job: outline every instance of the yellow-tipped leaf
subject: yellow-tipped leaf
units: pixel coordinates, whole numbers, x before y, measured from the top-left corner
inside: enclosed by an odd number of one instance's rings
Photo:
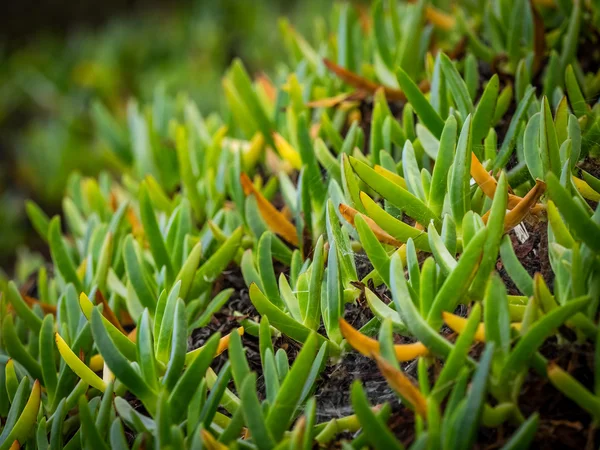
[[[62,357],[70,368],[85,382],[104,393],[106,385],[102,379],[97,375],[87,366],[79,358],[69,347],[59,334],[55,332],[55,339],[57,347]]]
[[[341,317],[339,322],[341,332],[344,337],[353,348],[360,353],[371,358],[375,355],[379,355],[380,351],[380,345],[378,341],[362,334]],[[400,344],[394,345],[396,359],[400,362],[410,361],[420,356],[428,355],[428,350],[421,342],[407,344]]]

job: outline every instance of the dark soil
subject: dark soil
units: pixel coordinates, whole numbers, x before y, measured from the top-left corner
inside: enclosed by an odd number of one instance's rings
[[[316,391],[317,405],[317,422],[323,422],[353,414],[350,398],[350,387],[354,379],[361,379],[372,404],[391,403],[396,414],[400,417],[406,414],[411,425],[406,424],[402,428],[412,430],[414,419],[412,412],[406,413],[405,408],[401,407],[395,393],[390,389],[373,360],[354,352],[349,352],[337,363],[327,365],[318,382]],[[214,315],[208,326],[193,331],[188,343],[188,351],[202,346],[211,335],[217,331],[225,335],[240,326],[239,320],[246,317],[259,321],[260,317],[249,298],[248,291],[239,268],[232,268],[224,273],[215,286],[215,292],[228,288],[234,288],[234,292],[226,305]],[[258,338],[245,333],[243,340],[250,369],[258,373],[258,395],[263,398],[264,392]],[[359,328],[368,322],[373,316],[365,301],[346,305],[344,318],[355,327]],[[292,364],[301,346],[283,335],[274,340],[275,349],[284,348]],[[361,278],[373,269],[363,254],[356,256],[357,269]],[[226,352],[216,358],[212,366],[217,373],[227,359]],[[413,373],[414,363],[410,363],[403,369],[409,373]],[[142,405],[131,405],[138,408]],[[241,316],[233,313],[241,313]]]
[[[224,272],[213,288],[214,293],[233,287],[234,291],[226,305],[217,312],[206,327],[197,329],[193,331],[188,341],[188,351],[198,348],[203,345],[209,337],[219,331],[223,337],[240,326],[240,320],[248,318],[259,321],[259,315],[250,300],[248,291],[239,267],[232,267]],[[246,354],[251,370],[255,370],[260,373],[262,369],[258,344],[258,339],[246,333],[242,338],[246,349]],[[212,367],[217,373],[227,360],[227,352],[223,352],[213,363]]]
[[[600,50],[599,52],[600,34],[596,27],[582,27],[582,33],[583,35],[580,39],[577,48],[577,59],[584,73],[596,71],[600,64]]]
[[[523,223],[529,234],[529,238],[522,243],[517,238],[515,232],[511,231],[509,234],[515,253],[521,263],[532,277],[537,273],[541,273],[548,286],[552,289],[554,278],[554,274],[552,270],[548,256],[548,247],[547,226],[547,222],[535,221],[531,220],[530,223]],[[521,295],[521,293],[507,273],[499,257],[495,267],[505,283],[509,295]]]
[[[354,414],[350,399],[350,389],[352,382],[356,379],[360,379],[363,383],[365,391],[372,404],[380,404],[386,402],[397,403],[397,397],[387,384],[384,378],[380,373],[374,360],[354,352],[348,352],[337,364],[326,367],[316,390],[317,402],[317,416],[318,422],[324,422],[334,418],[338,418]],[[367,323],[373,316],[366,303],[358,303],[346,305],[344,317],[352,326],[358,329]]]
[[[582,162],[578,163],[578,167],[587,172],[591,175],[597,178],[600,178],[600,162],[596,158],[592,158],[588,156]]]
[[[574,448],[585,449],[597,448],[600,443],[600,436],[595,429],[591,428],[590,415],[572,401],[560,393],[546,380],[531,373],[525,386],[521,391],[520,402],[523,412],[528,415],[538,411],[542,419],[535,439],[540,448],[548,449],[555,448]],[[572,343],[558,344],[555,338],[547,340],[540,352],[547,358],[556,363],[566,370],[587,388],[593,391],[594,375],[594,345],[588,342],[581,344]]]
[[[589,450],[597,448],[600,443],[600,435],[591,422],[591,416],[571,400],[563,395],[554,388],[547,379],[541,377],[531,370],[521,390],[519,405],[523,414],[527,417],[536,412],[541,416],[537,432],[531,447],[539,450],[564,449],[572,449]],[[541,349],[541,353],[550,360],[558,364],[589,389],[593,389],[593,366],[594,346],[589,343],[581,344],[569,343],[559,345],[554,337],[547,341]],[[481,430],[476,448],[481,449],[491,449],[500,448],[511,437],[515,430],[514,426],[508,423],[496,429],[485,428]]]

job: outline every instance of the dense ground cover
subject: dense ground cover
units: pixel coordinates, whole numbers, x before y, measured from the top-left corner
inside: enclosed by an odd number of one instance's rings
[[[19,246],[39,251],[45,250],[29,225],[23,206],[24,200],[32,197],[50,214],[59,213],[67,178],[74,169],[87,176],[96,176],[103,170],[122,170],[111,151],[98,137],[102,113],[105,109],[121,123],[126,123],[128,102],[144,103],[185,92],[205,114],[226,111],[220,88],[222,74],[235,56],[242,58],[249,70],[273,73],[285,54],[277,28],[279,16],[292,17],[298,30],[306,30],[316,16],[330,8],[324,3],[310,0],[304,2],[267,0],[252,2],[223,1],[217,2],[172,2],[160,8],[161,2],[141,0],[136,8],[125,16],[116,15],[93,28],[85,22],[73,21],[83,12],[64,2],[69,11],[65,13],[57,2],[42,3],[35,11],[38,23],[28,14],[23,19],[28,23],[26,44],[10,31],[15,25],[7,15],[0,18],[0,267],[11,273]],[[52,7],[54,14],[46,14],[45,25],[56,26],[55,16],[69,26],[59,35],[45,31],[41,20],[44,8]],[[108,16],[121,0],[92,5]],[[83,1],[78,7],[91,13],[90,2]],[[14,10],[26,8],[21,2]],[[274,26],[263,27],[265,21]],[[102,20],[97,14],[92,20]],[[269,52],[259,50],[268,46]]]
[[[27,204],[29,219],[50,250],[51,261],[31,277],[6,284],[0,304],[2,327],[0,347],[0,448],[311,448],[315,446],[351,448],[595,448],[598,444],[596,421],[600,416],[600,360],[598,324],[600,234],[598,148],[600,144],[598,24],[600,8],[587,1],[513,0],[454,3],[443,1],[377,2],[369,8],[342,3],[305,38],[286,20],[278,24],[288,59],[272,77],[249,74],[241,60],[234,61],[221,80],[227,111],[203,115],[191,97],[158,92],[152,102],[129,102],[125,120],[97,102],[94,111],[97,135],[111,156],[115,169],[90,178],[74,171],[69,177],[60,215],[49,217],[33,201]]]

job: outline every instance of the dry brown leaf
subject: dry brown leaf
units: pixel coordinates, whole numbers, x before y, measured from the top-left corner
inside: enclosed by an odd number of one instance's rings
[[[261,215],[271,230],[272,231],[279,235],[289,243],[297,247],[298,245],[298,239],[295,226],[280,212],[256,189],[248,176],[244,173],[242,173],[240,179],[245,195],[254,195]]]
[[[380,351],[380,345],[378,341],[367,336],[361,333],[353,327],[346,321],[340,317],[339,323],[341,332],[344,337],[353,348],[364,356],[372,357],[372,355],[379,355]],[[408,344],[398,344],[394,345],[394,349],[396,358],[399,362],[409,361],[421,356],[427,355],[429,350],[420,342]]]

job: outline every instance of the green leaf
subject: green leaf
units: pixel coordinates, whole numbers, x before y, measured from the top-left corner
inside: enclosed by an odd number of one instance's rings
[[[416,79],[418,73],[422,67],[423,57],[420,50],[420,46],[415,44],[420,42],[423,32],[424,19],[425,15],[426,1],[420,0],[412,8],[410,15],[407,20],[403,22],[402,38],[398,52],[397,60],[399,66],[407,72],[411,78]]]
[[[360,239],[361,244],[374,268],[387,286],[390,285],[389,273],[390,267],[390,258],[382,245],[377,239],[375,235],[361,214],[357,214],[354,220]]]
[[[54,412],[51,426],[50,437],[50,450],[63,450],[63,426],[65,419],[67,411],[64,410],[66,401],[65,398],[62,398]]]
[[[105,363],[115,375],[116,378],[120,381],[135,395],[140,398],[147,408],[153,409],[155,397],[157,396],[136,371],[132,367],[129,362],[115,346],[103,324],[101,314],[95,307],[91,316],[91,328],[95,343],[104,359]]]
[[[523,423],[520,426],[510,439],[503,445],[503,450],[517,450],[527,448],[529,448],[535,436],[539,422],[539,413],[534,413]]]
[[[326,188],[323,183],[321,177],[321,172],[315,154],[313,141],[310,136],[309,128],[310,124],[307,119],[306,113],[301,113],[298,118],[297,128],[298,136],[298,147],[302,161],[306,168],[306,175],[310,179],[309,188],[311,197],[319,208],[324,204],[326,196]]]
[[[552,96],[558,87],[562,84],[560,80],[562,77],[561,69],[560,58],[557,52],[554,49],[550,51],[550,56],[547,63],[543,78],[543,94],[547,97],[552,98]]]
[[[499,123],[506,114],[512,102],[513,92],[513,88],[511,84],[509,84],[503,88],[498,97],[497,103],[492,122],[495,126]],[[520,96],[519,104],[525,97],[526,92],[524,92],[522,96]]]
[[[286,376],[280,388],[274,403],[270,406],[266,421],[267,428],[274,439],[278,441],[283,437],[284,433],[290,425],[302,394],[302,390],[297,387],[303,386],[309,375],[318,347],[318,340],[317,336],[314,332],[309,335],[289,372]]]
[[[56,268],[67,283],[73,283],[77,290],[79,292],[83,291],[83,284],[77,275],[75,266],[69,254],[69,252],[64,242],[61,232],[61,224],[60,217],[56,216],[50,221],[48,233],[48,239],[50,248],[50,252]]]
[[[552,173],[548,173],[546,181],[550,198],[553,200],[574,234],[592,249],[595,251],[600,251],[600,226],[590,219],[586,211],[571,197],[569,193],[560,183],[557,177]]]
[[[136,341],[138,358],[137,359],[139,363],[142,376],[146,382],[152,389],[157,390],[158,388],[158,380],[152,335],[150,325],[150,317],[147,309],[145,309],[138,324],[138,328]]]
[[[57,332],[55,336],[57,348],[65,362],[77,376],[79,376],[83,382],[94,387],[102,392],[104,392],[106,388],[104,381],[99,377],[71,350],[67,344]]]
[[[399,313],[379,299],[379,297],[368,288],[365,288],[365,297],[370,308],[374,315],[382,322],[389,318],[396,331],[403,334],[407,332],[407,326],[403,323]]]
[[[96,272],[94,276],[94,284],[98,286],[98,289],[103,292],[107,292],[106,282],[111,265],[113,253],[113,233],[107,232],[101,248],[96,269]]]
[[[340,134],[335,127],[326,113],[321,114],[321,128],[322,128],[324,137],[328,140],[335,153],[338,154],[342,152],[342,148],[345,144],[345,142],[349,142],[350,150],[354,147],[354,138],[355,134],[352,134],[353,129],[356,131],[357,125],[350,128],[350,130],[346,136],[344,141]]]
[[[407,139],[402,152],[402,166],[404,173],[404,178],[407,186],[407,190],[422,201],[427,201],[419,169],[416,158],[414,149],[411,143]]]
[[[198,380],[203,378],[214,357],[219,343],[220,333],[217,332],[210,337],[200,352],[179,378],[173,388],[168,400],[172,417],[172,422],[179,422],[187,410],[188,404],[199,386]],[[237,335],[237,333],[232,334]]]
[[[22,343],[17,334],[14,324],[12,315],[6,314],[2,322],[2,341],[3,349],[16,361],[23,366],[34,379],[42,380],[43,379],[41,367]]]
[[[128,360],[133,361],[137,359],[137,352],[135,344],[125,335],[118,329],[107,319],[103,316],[101,316],[104,327],[118,349]],[[91,321],[92,312],[95,308],[87,296],[82,293],[79,301],[80,309],[88,321]]]
[[[264,365],[266,351],[269,350],[274,354],[271,332],[269,321],[267,316],[263,316],[260,321],[259,328],[259,347],[261,362]]]
[[[68,228],[74,236],[80,237],[84,235],[86,227],[84,218],[82,214],[75,204],[71,198],[65,196],[62,203],[64,214],[66,224]],[[87,186],[93,186],[93,184],[87,184]],[[98,210],[102,210],[102,208],[98,208]]]
[[[570,166],[573,170],[579,161],[581,156],[582,141],[580,124],[576,117],[572,114],[569,114],[568,123],[568,138],[571,139],[572,148],[570,160]],[[585,171],[581,171],[584,178],[590,184],[589,178],[586,178],[586,174]],[[596,186],[594,188],[597,192],[600,188],[600,187]]]
[[[279,288],[282,298],[289,313],[291,314],[292,318],[299,322],[302,322],[302,315],[300,311],[300,307],[297,296],[294,293],[285,275],[286,274],[281,273],[279,279]]]
[[[129,448],[124,432],[121,421],[118,417],[114,419],[110,428],[109,439],[110,444],[111,448],[123,450],[129,450]]]
[[[217,410],[228,384],[231,379],[231,367],[228,360],[221,369],[217,379],[210,389],[210,393],[200,413],[199,419],[205,427],[209,427],[217,413]],[[188,421],[189,419],[189,413],[188,415]]]
[[[97,429],[92,416],[88,402],[85,396],[81,396],[78,402],[79,416],[81,423],[81,429],[82,443],[84,443],[86,448],[96,448],[108,450],[108,447]]]
[[[184,126],[179,125],[176,129],[175,136],[175,140],[179,170],[184,192],[190,203],[196,219],[200,221],[204,219],[205,212],[203,206],[204,201],[199,192],[197,187],[195,174],[193,175],[192,162],[190,154],[188,134]]]
[[[39,336],[40,362],[44,385],[50,402],[52,402],[56,391],[57,383],[56,363],[54,345],[54,321],[52,315],[47,315],[42,322],[42,324]]]
[[[19,385],[11,403],[11,406],[7,416],[4,422],[4,427],[0,436],[0,445],[7,442],[7,438],[8,438],[26,404],[29,391],[30,382],[28,377],[23,377]],[[12,441],[8,444],[11,445]]]
[[[95,422],[96,427],[102,435],[105,435],[108,430],[108,426],[111,414],[113,410],[114,390],[114,384],[111,380],[111,382],[107,383],[107,389],[103,395]]]
[[[431,132],[436,138],[440,138],[444,127],[444,123],[442,119],[431,104],[423,94],[419,88],[406,72],[402,68],[398,67],[396,72],[396,76],[401,89],[404,93],[421,121]]]
[[[238,333],[231,334],[228,348],[229,354],[229,360],[231,363],[233,377],[236,389],[240,392],[244,380],[250,372],[249,366],[245,356],[241,338]]]
[[[392,64],[392,55],[389,47],[390,41],[387,33],[386,32],[386,25],[383,6],[383,1],[377,1],[373,4],[372,11],[374,26],[373,30],[378,53],[386,66],[391,68]]]
[[[523,141],[523,147],[525,160],[528,169],[533,179],[544,179],[545,171],[542,162],[539,145],[540,127],[540,113],[535,113],[530,119],[525,130]]]
[[[501,240],[504,234],[504,223],[508,200],[508,184],[506,174],[502,172],[498,182],[490,210],[490,214],[487,222],[488,236],[484,244],[483,253],[477,274],[469,291],[474,294],[476,298],[482,298],[485,287],[491,275],[494,270],[498,255]]]
[[[187,332],[185,308],[183,301],[179,297],[175,302],[172,332],[170,341],[171,347],[166,371],[162,380],[162,384],[170,391],[180,378],[181,372],[185,364],[186,359],[187,341]],[[168,334],[171,330],[169,329],[164,331]]]
[[[33,226],[36,231],[44,241],[48,241],[48,237],[49,231],[50,220],[40,207],[34,202],[28,199],[25,204],[26,208],[26,212]]]
[[[515,146],[521,121],[525,119],[530,103],[534,97],[535,91],[534,87],[530,86],[527,90],[523,98],[519,103],[517,108],[512,118],[500,149],[493,164],[493,171],[504,167],[507,163]],[[497,103],[500,104],[500,99]]]
[[[280,297],[277,282],[273,265],[272,246],[271,247],[272,237],[272,233],[266,231],[260,238],[257,245],[257,257],[258,269],[262,284],[266,294],[273,303],[280,308],[284,305]]]
[[[469,449],[473,446],[478,430],[484,405],[489,372],[492,364],[492,360],[494,353],[494,343],[488,343],[475,371],[468,394],[465,400],[465,404],[460,413],[460,419],[455,430],[461,430],[457,435],[458,441],[456,444],[458,449]]]
[[[560,75],[564,74],[567,67],[576,57],[581,23],[581,1],[579,0],[573,2],[573,6],[571,12],[571,16],[569,20],[567,29],[563,39],[562,47],[562,51],[560,55]]]
[[[545,96],[542,102],[540,117],[540,138],[539,136],[540,151],[544,172],[552,171],[556,176],[560,176],[561,170],[561,164],[560,159],[559,146],[551,110],[548,100]]]
[[[453,386],[453,382],[459,370],[467,364],[471,347],[480,322],[481,312],[481,305],[476,303],[471,312],[464,330],[459,334],[452,351],[445,362],[443,367],[437,378],[432,392],[432,396],[436,402],[441,403],[447,394]]]
[[[7,297],[9,302],[15,310],[20,318],[24,321],[28,328],[32,330],[35,334],[39,333],[42,325],[42,321],[24,301],[14,282],[10,281],[7,288]]]
[[[428,315],[427,320],[435,330],[440,328],[442,324],[442,319],[441,315],[443,311],[448,311],[452,312],[461,301],[468,290],[471,283],[477,272],[482,255],[484,242],[486,241],[488,234],[487,228],[482,228],[468,244],[460,258],[458,263],[454,269],[450,274],[436,295],[434,302]]]
[[[481,161],[484,152],[480,150],[482,142],[488,134],[491,126],[499,91],[499,79],[496,73],[487,84],[473,115],[472,128],[474,150]]]
[[[341,183],[341,170],[339,161],[335,158],[329,150],[324,142],[321,138],[316,138],[314,145],[314,149],[315,155],[320,165],[324,167],[328,175],[339,183]]]
[[[242,401],[242,408],[246,423],[252,435],[253,442],[255,443],[259,450],[269,450],[275,448],[274,439],[267,424],[260,404],[257,396],[256,377],[256,373],[249,373],[245,378],[241,386],[240,393],[240,397]]]
[[[528,86],[532,83],[530,70],[526,59],[521,59],[517,66],[515,80],[515,99],[518,103],[522,99]]]
[[[470,98],[474,99],[478,91],[479,91],[480,77],[477,58],[471,53],[468,53],[464,61],[464,78]]]
[[[382,450],[401,450],[405,448],[394,436],[388,426],[379,419],[371,409],[366,396],[359,380],[355,380],[352,385],[351,394],[352,404],[355,412],[360,422],[368,441],[375,449]]]
[[[141,262],[138,256],[138,252],[132,235],[128,235],[124,240],[123,254],[127,275],[139,300],[142,305],[154,313],[156,301],[156,297],[149,282],[148,282],[144,267]]]
[[[223,290],[216,295],[209,303],[198,319],[189,326],[188,329],[191,330],[204,327],[209,323],[213,315],[219,311],[220,311],[229,299],[234,291],[233,287]]]
[[[508,357],[505,364],[502,369],[499,385],[507,383],[530,363],[532,357],[539,347],[554,330],[589,304],[590,298],[587,296],[576,299],[570,300],[562,306],[550,312],[533,324],[525,334],[517,343]]]
[[[473,103],[468,91],[467,86],[452,62],[443,52],[441,55],[441,64],[448,87],[456,105],[462,116],[464,118],[473,113]]]
[[[567,98],[563,96],[555,110],[555,117],[554,122],[558,144],[560,148],[561,165],[563,165],[566,160],[566,157],[570,156],[570,151],[568,154],[563,152],[563,148],[564,144],[568,137],[568,122],[570,113],[568,105]]]
[[[448,116],[448,100],[447,89],[440,58],[441,52],[438,52],[435,58],[432,77],[431,76],[430,98],[430,102],[438,114],[442,117]]]
[[[157,222],[152,203],[150,199],[146,185],[142,183],[139,194],[139,200],[141,221],[144,228],[145,235],[148,241],[155,264],[158,270],[165,266],[167,273],[167,279],[170,284],[173,280],[175,275],[172,262],[166,247],[165,242]]]
[[[367,195],[361,192],[361,200],[365,209],[366,215],[385,231],[396,239],[402,242],[406,242],[410,239],[413,239],[415,245],[419,250],[430,251],[430,246],[428,240],[428,236],[426,232],[413,227],[394,217],[387,212]]]
[[[195,298],[205,291],[220,274],[224,271],[235,255],[239,248],[243,233],[242,227],[238,227],[224,243],[210,257],[197,271],[195,275],[193,285],[188,296],[190,298]]]
[[[411,194],[406,190],[376,172],[370,167],[364,163],[350,156],[350,163],[358,176],[371,188],[391,203],[400,208],[408,215],[422,224],[427,224],[432,220],[437,224],[441,225],[440,220],[421,200]]]
[[[588,114],[588,105],[578,83],[572,66],[569,64],[566,69],[565,78],[565,84],[569,102],[573,111],[578,118]]]
[[[518,0],[512,3],[510,21],[508,24],[508,38],[507,47],[508,55],[513,64],[520,60],[523,49],[524,32],[525,12],[526,2],[523,0]]]
[[[342,336],[339,327],[339,319],[343,312],[343,290],[341,274],[339,262],[339,252],[335,242],[331,242],[328,254],[327,273],[327,281],[326,279],[327,290],[325,298],[321,297],[321,306],[324,324],[329,339],[338,344],[342,341]],[[315,268],[320,270],[320,267]]]
[[[345,199],[350,203],[352,207],[362,212],[364,212],[359,195],[360,190],[356,179],[353,172],[354,167],[351,161],[353,158],[345,154],[342,154],[342,183]]]
[[[188,294],[193,282],[194,276],[198,267],[202,255],[201,242],[199,241],[192,249],[175,279],[175,282],[181,281],[180,295],[182,299],[187,300]]]
[[[355,265],[354,258],[348,236],[339,225],[338,213],[336,213],[336,208],[332,199],[327,200],[326,221],[327,238],[329,242],[335,242],[337,247],[340,251],[340,260],[344,277],[344,279],[356,280],[358,278]],[[329,185],[333,187],[333,183]]]
[[[301,311],[304,318],[303,322],[306,327],[313,330],[317,330],[320,324],[320,317],[319,315],[322,298],[322,285],[325,259],[324,240],[321,235],[316,243],[310,276],[308,296],[308,300],[305,310]]]
[[[420,292],[420,312],[423,317],[426,317],[430,310],[435,297],[437,268],[434,259],[429,256],[422,265],[421,269]]]
[[[438,334],[436,329],[432,328],[421,315],[412,300],[404,275],[404,270],[400,254],[396,253],[391,257],[390,277],[392,296],[398,312],[411,333],[433,353],[445,358],[452,351],[453,345]]]
[[[35,426],[41,401],[41,389],[39,380],[35,380],[30,396],[19,415],[13,427],[9,428],[5,425],[5,428],[0,436],[0,450],[8,450],[15,440],[24,444],[35,431]]]
[[[419,144],[421,145],[425,153],[433,160],[437,160],[439,149],[440,144],[439,139],[434,136],[429,130],[419,123],[416,126],[416,132],[419,143],[415,141],[415,147]],[[395,164],[394,159],[390,157],[390,162],[389,166],[385,166],[388,170],[393,169],[395,172]]]
[[[450,205],[455,223],[457,224],[458,229],[461,229],[462,220],[466,212],[470,210],[470,172],[472,139],[472,120],[470,115],[467,116],[461,131],[452,168],[449,187],[449,195]]]
[[[498,274],[494,274],[490,280],[485,291],[484,300],[484,318],[486,342],[493,342],[498,350],[507,355],[510,349],[510,336],[511,332],[510,327],[510,314],[507,295],[505,286]]]
[[[287,336],[299,342],[305,342],[312,330],[293,319],[270,302],[255,284],[250,285],[250,298],[252,303],[260,314],[268,316],[271,325]],[[319,335],[319,343],[325,342],[325,339]]]
[[[434,214],[440,216],[442,212],[444,201],[447,191],[447,182],[450,169],[454,159],[457,131],[457,123],[455,117],[450,115],[446,121],[440,140],[439,150],[434,167],[431,182],[428,204]]]
[[[262,134],[268,143],[272,146],[274,145],[271,135],[272,124],[259,100],[253,88],[252,83],[246,70],[240,59],[235,59],[229,70],[228,76],[233,83],[238,94],[251,116],[256,122]]]
[[[117,413],[129,428],[138,432],[139,433],[147,432],[154,433],[156,430],[156,425],[153,419],[136,411],[128,402],[121,397],[116,397],[114,400],[115,409]]]

